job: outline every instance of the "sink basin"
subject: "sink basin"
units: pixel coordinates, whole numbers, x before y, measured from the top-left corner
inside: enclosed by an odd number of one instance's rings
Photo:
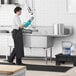
[[[7,30],[0,30],[0,33],[9,33],[9,31]]]
[[[23,29],[23,33],[28,33],[32,34],[33,33],[37,33],[39,31],[36,29]]]
[[[32,34],[32,30],[28,29],[23,29],[23,31],[22,29],[23,33],[27,33]]]

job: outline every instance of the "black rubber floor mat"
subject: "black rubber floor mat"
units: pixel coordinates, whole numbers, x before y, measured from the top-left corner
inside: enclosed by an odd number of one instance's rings
[[[38,65],[28,64],[24,64],[22,65],[27,67],[27,70],[38,71],[45,71],[58,72],[66,72],[72,68],[74,67],[70,67],[60,66],[54,66],[50,65],[52,66],[48,65],[49,66],[45,65]],[[9,65],[15,65],[17,64],[12,64],[4,63],[0,63],[0,64]],[[19,65],[18,64],[18,66],[19,66]]]
[[[46,71],[59,72],[66,72],[73,67],[68,67],[56,66],[50,66],[38,65],[27,65],[27,70],[31,70],[40,71]]]

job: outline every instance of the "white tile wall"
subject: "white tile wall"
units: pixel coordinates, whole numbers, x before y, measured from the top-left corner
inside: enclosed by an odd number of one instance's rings
[[[0,7],[0,25],[11,25],[12,21],[13,13],[13,8],[16,6],[11,5],[13,6],[7,5],[9,6],[6,5],[4,5]]]

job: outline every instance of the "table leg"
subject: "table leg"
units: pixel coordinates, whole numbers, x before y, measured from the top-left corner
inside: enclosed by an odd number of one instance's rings
[[[8,59],[8,55],[6,55],[6,57],[5,61],[9,60]]]
[[[12,46],[9,46],[10,50],[10,55],[11,53]]]
[[[8,55],[6,53],[6,62],[8,59]],[[11,55],[11,50],[12,46],[9,46],[10,52]]]
[[[45,49],[46,53],[46,56],[45,59],[47,65],[47,49]]]
[[[50,60],[52,63],[52,46],[50,49]]]

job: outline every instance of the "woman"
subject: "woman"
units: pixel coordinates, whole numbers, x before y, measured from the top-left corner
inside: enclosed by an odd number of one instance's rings
[[[21,58],[24,57],[24,52],[23,39],[22,30],[24,27],[23,23],[22,25],[21,22],[20,17],[18,16],[20,16],[22,12],[21,13],[22,9],[23,8],[17,7],[14,9],[14,13],[17,15],[14,16],[13,23],[13,28],[12,35],[14,42],[14,48],[9,58],[8,59],[9,62],[12,63],[13,63],[14,58],[16,57],[16,64],[21,65],[22,63]]]

